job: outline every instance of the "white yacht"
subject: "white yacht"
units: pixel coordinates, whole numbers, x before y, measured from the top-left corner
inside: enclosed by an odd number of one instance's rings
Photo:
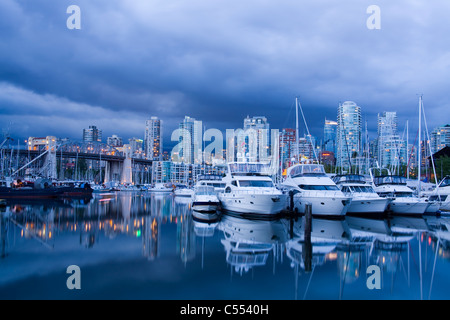
[[[244,163],[233,162],[228,164],[228,170],[227,174],[223,179],[226,184],[225,191],[219,194],[219,199],[224,210],[242,214],[263,215],[275,215],[281,212],[286,206],[287,195],[276,188],[270,176],[269,165],[262,163]]]
[[[220,204],[217,194],[212,186],[206,186],[202,185],[200,186],[196,186],[194,190],[192,205],[193,210],[197,212],[211,213],[215,213],[217,211]]]
[[[446,176],[440,183],[436,189],[431,192],[427,192],[423,194],[427,196],[428,196],[429,201],[433,203],[437,203],[439,207],[438,210],[445,211],[450,211],[450,176]],[[430,212],[433,210],[427,210]]]
[[[305,207],[308,202],[312,205],[312,215],[337,216],[345,216],[351,202],[351,197],[345,195],[336,185],[331,178],[326,175],[323,165],[317,164],[298,164],[288,168],[286,178],[282,184],[283,188],[287,191],[294,191],[294,211],[301,213],[305,213]]]
[[[188,186],[183,185],[179,185],[175,188],[174,193],[174,195],[177,197],[192,197],[194,194],[194,190],[191,188],[186,187]]]
[[[390,175],[374,176],[372,178],[374,190],[382,197],[391,199],[388,210],[395,214],[416,215],[421,215],[425,213],[430,204],[428,199],[422,198],[415,196],[413,190],[406,185],[406,178],[400,176]]]
[[[389,205],[390,199],[385,197],[380,197],[369,183],[365,180],[364,176],[355,174],[348,174],[344,175],[337,175],[332,179],[345,195],[351,196],[352,200],[347,212],[350,213],[384,213]]]
[[[226,189],[225,188],[226,183],[223,181],[223,177],[220,175],[207,174],[203,175],[198,175],[197,178],[196,186],[213,186],[215,191],[218,193],[222,192]]]
[[[162,183],[156,183],[154,186],[149,189],[150,192],[159,193],[170,193],[174,190],[173,189],[169,187]]]

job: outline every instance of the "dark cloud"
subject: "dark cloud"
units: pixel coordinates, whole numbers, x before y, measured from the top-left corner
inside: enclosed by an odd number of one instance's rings
[[[0,3],[0,128],[6,128],[15,122],[13,132],[24,137],[49,134],[79,139],[83,128],[95,123],[107,135],[115,133],[127,138],[143,135],[145,119],[154,115],[164,119],[167,136],[186,115],[202,120],[207,128],[239,128],[247,115],[265,115],[274,129],[295,125],[292,109],[295,97],[299,95],[311,132],[320,138],[323,128],[323,120],[335,118],[339,102],[353,100],[360,106],[371,131],[376,128],[376,114],[385,111],[398,111],[399,127],[409,120],[412,127],[417,119],[417,94],[423,92],[429,128],[446,123],[450,101],[447,92],[450,74],[450,45],[446,39],[450,28],[446,16],[450,8],[448,1],[421,2],[417,1],[379,1],[381,12],[381,30],[368,30],[366,25],[368,1],[244,1],[118,1],[97,0],[93,1],[5,0]],[[67,6],[77,4],[81,7],[82,30],[70,30],[66,28]]]

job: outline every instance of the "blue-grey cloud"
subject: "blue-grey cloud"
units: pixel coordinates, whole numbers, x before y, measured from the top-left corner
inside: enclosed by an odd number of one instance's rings
[[[165,120],[166,132],[171,132],[186,114],[202,120],[207,127],[238,128],[246,115],[266,115],[274,129],[294,125],[292,107],[295,97],[299,96],[311,131],[318,136],[322,134],[324,118],[334,119],[339,101],[352,100],[359,104],[371,130],[376,127],[376,114],[385,111],[398,111],[400,128],[408,119],[413,126],[417,119],[417,94],[423,92],[429,127],[446,124],[450,101],[447,91],[449,82],[450,46],[446,40],[450,27],[446,21],[450,6],[447,1],[377,1],[381,11],[381,30],[368,30],[366,9],[373,1],[244,1],[161,1],[94,1],[4,0],[0,5],[0,116],[0,127],[5,128],[12,122],[21,125],[20,134],[25,137],[50,133],[60,136],[78,138],[83,128],[96,123],[108,135],[114,133],[127,137],[144,134],[144,119],[155,115]],[[66,26],[67,6],[77,4],[81,10],[81,30],[69,30]],[[10,97],[7,88],[17,94]],[[38,108],[33,110],[34,99]]]

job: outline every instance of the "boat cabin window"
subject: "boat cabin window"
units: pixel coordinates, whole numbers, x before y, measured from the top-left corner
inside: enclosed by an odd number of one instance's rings
[[[370,186],[351,186],[349,187],[353,192],[370,193],[375,193],[374,189]]]
[[[306,165],[299,165],[292,168],[290,172],[290,176],[293,178],[303,176],[325,176],[326,174],[323,165],[313,164],[308,164]]]
[[[396,192],[394,193],[395,197],[412,197],[413,195],[413,193],[411,192]]]
[[[333,181],[336,183],[352,182],[361,183],[366,183],[364,176],[355,174],[349,174],[345,175],[340,175],[333,177]]]
[[[237,181],[235,180],[234,179],[231,183],[232,185],[237,187]]]
[[[272,182],[272,181],[253,180],[239,180],[239,186],[242,187],[272,187],[274,186]]]
[[[306,185],[302,184],[298,187],[304,190],[317,190],[334,191],[338,191],[339,189],[337,186],[333,185]]]

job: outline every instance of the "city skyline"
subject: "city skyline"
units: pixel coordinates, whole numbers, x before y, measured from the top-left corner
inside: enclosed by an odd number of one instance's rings
[[[398,131],[402,131],[408,119],[412,137],[418,126],[418,94],[423,94],[429,129],[443,126],[450,122],[442,116],[447,115],[450,107],[448,61],[449,44],[444,41],[449,30],[446,17],[450,4],[444,0],[431,3],[411,3],[407,1],[379,4],[382,20],[380,29],[369,29],[366,24],[369,15],[365,10],[373,3],[366,1],[356,4],[347,0],[338,4],[326,1],[320,3],[292,2],[207,3],[203,1],[165,3],[161,2],[141,2],[77,1],[81,12],[80,29],[68,29],[66,22],[70,16],[65,10],[73,3],[65,1],[50,4],[42,0],[24,3],[6,0],[0,4],[0,34],[3,39],[0,63],[0,128],[14,137],[25,139],[30,136],[53,136],[79,139],[81,129],[93,125],[102,129],[104,138],[115,134],[124,138],[142,137],[142,119],[154,116],[164,120],[166,133],[173,132],[185,115],[202,120],[207,127],[222,130],[241,127],[241,121],[248,115],[265,115],[272,128],[291,128],[295,126],[294,111],[295,97],[299,97],[311,134],[320,138],[323,131],[323,119],[335,119],[336,107],[345,101],[355,101],[362,109],[362,123],[367,121],[370,138],[376,137],[378,112],[397,112]]]

